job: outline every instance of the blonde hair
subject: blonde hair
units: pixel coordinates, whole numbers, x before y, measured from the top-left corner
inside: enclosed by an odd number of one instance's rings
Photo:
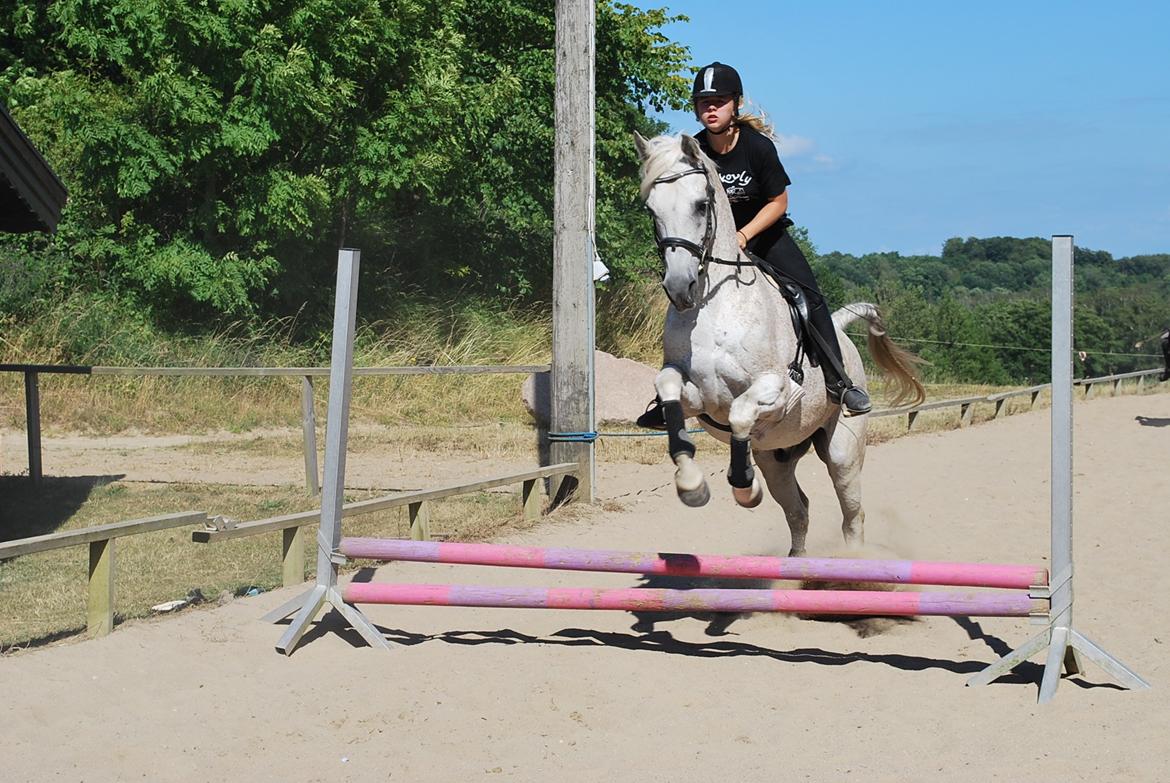
[[[756,111],[751,111],[745,112],[741,110],[747,105],[747,101],[741,96],[738,104],[740,111],[735,118],[735,122],[740,125],[744,125],[748,126],[771,139],[775,140],[775,134],[773,125],[770,122],[765,112],[761,108],[753,106]]]

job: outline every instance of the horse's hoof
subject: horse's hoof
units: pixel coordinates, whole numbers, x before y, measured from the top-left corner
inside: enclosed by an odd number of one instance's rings
[[[762,490],[758,479],[753,479],[751,486],[746,488],[733,488],[733,495],[737,503],[741,506],[747,508],[754,508],[761,504],[762,498]]]
[[[694,489],[688,490],[678,487],[678,495],[681,501],[686,505],[690,507],[700,507],[706,505],[710,498],[710,493],[708,485],[705,481]]]

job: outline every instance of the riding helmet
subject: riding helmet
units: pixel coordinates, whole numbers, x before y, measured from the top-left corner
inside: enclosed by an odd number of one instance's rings
[[[743,94],[742,82],[738,73],[733,67],[716,61],[699,69],[694,82],[692,94],[692,99],[708,96],[721,95],[732,95],[738,98]]]

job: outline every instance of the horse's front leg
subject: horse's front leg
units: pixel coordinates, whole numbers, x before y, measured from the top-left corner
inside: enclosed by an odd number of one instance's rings
[[[686,430],[684,405],[693,412],[701,409],[701,401],[698,388],[686,380],[679,369],[669,365],[661,370],[655,380],[656,390],[662,405],[668,439],[668,451],[676,467],[675,480],[677,494],[684,504],[694,507],[705,505],[710,497],[709,488],[701,470],[694,461],[695,445]]]
[[[762,498],[762,489],[750,460],[752,431],[760,417],[786,409],[789,390],[788,378],[774,373],[765,373],[757,378],[746,391],[733,401],[729,414],[729,425],[732,431],[730,447],[731,455],[727,477],[737,503],[750,509],[758,506]]]

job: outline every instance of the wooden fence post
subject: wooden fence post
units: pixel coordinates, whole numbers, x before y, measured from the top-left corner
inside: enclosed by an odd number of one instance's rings
[[[282,530],[282,585],[286,587],[302,584],[305,580],[304,528],[299,526]]]
[[[964,403],[960,405],[960,418],[959,425],[961,429],[971,424],[973,416],[973,411],[974,407],[973,403]]]
[[[551,433],[564,433],[566,438],[550,443],[551,461],[578,463],[575,479],[561,478],[562,490],[568,481],[575,481],[575,498],[588,504],[594,501],[595,451],[591,437],[595,426],[594,399],[594,298],[593,265],[596,255],[594,230],[595,168],[595,92],[594,69],[595,35],[595,0],[555,0],[555,107],[553,241],[553,340],[551,380]],[[558,503],[565,498],[553,496]]]
[[[523,518],[527,520],[535,520],[539,518],[541,510],[541,493],[540,489],[543,482],[537,479],[530,479],[522,482],[522,504]]]
[[[428,501],[420,501],[408,505],[410,528],[410,535],[411,539],[425,541],[430,539],[430,507]]]
[[[91,636],[105,636],[113,630],[114,588],[114,560],[115,538],[89,542],[89,595],[87,615],[87,629]]]
[[[39,409],[39,391],[38,372],[24,372],[26,411],[26,428],[28,447],[29,476],[34,485],[40,484],[42,479],[41,442],[40,414]]]

